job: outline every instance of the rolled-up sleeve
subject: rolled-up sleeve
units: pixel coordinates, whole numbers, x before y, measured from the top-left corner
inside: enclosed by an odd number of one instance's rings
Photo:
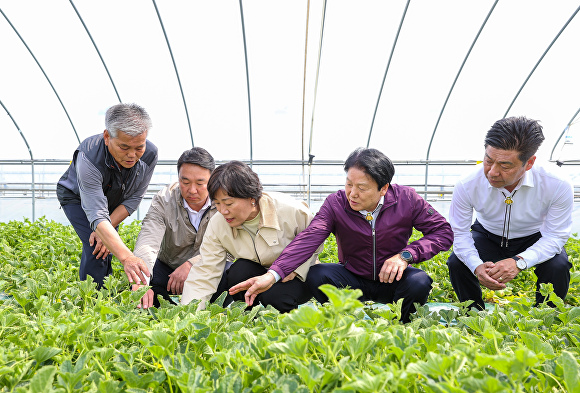
[[[130,216],[138,208],[147,190],[153,174],[157,161],[157,155],[151,165],[148,165],[144,163],[145,167],[145,174],[141,182],[137,187],[134,192],[125,199],[122,204],[127,210]]]
[[[151,274],[166,231],[164,203],[160,202],[160,197],[158,193],[153,199],[151,206],[146,215],[142,223],[142,226],[135,245],[134,255],[140,258],[146,263]]]
[[[103,177],[99,170],[91,163],[83,152],[79,152],[76,161],[76,166],[77,178],[82,207],[90,224],[92,230],[94,231],[99,223],[103,221],[110,221],[107,199],[103,191]]]

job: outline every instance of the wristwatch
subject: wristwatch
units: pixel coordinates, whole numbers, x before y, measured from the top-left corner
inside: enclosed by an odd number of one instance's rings
[[[517,268],[521,270],[525,270],[527,268],[527,264],[524,259],[518,256],[514,256],[516,257],[512,257],[516,263]]]
[[[404,250],[399,253],[400,258],[406,262],[409,263],[415,262],[414,261],[412,254],[407,250]]]

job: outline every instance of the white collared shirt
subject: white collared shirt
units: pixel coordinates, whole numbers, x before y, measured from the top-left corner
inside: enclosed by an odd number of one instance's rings
[[[211,201],[209,197],[208,196],[205,203],[202,208],[198,212],[190,208],[185,199],[184,197],[183,200],[183,205],[186,209],[188,213],[189,219],[191,223],[197,231],[202,218],[204,213],[211,205]]]
[[[524,176],[516,187],[517,192],[513,197],[509,230],[509,239],[524,237],[541,231],[542,236],[538,241],[519,255],[524,259],[528,267],[544,262],[560,252],[571,234],[573,202],[573,189],[571,183],[535,164]],[[454,232],[453,250],[460,260],[474,273],[475,268],[484,262],[480,257],[474,245],[470,230],[473,220],[473,210],[475,210],[478,222],[488,231],[499,236],[503,236],[504,221],[506,205],[504,197],[512,194],[504,188],[494,188],[484,175],[483,165],[479,164],[475,171],[457,182],[454,191],[448,219]]]

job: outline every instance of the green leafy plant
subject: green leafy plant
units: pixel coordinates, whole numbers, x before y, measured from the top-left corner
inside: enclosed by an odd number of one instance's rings
[[[408,325],[399,323],[400,303],[379,308],[359,301],[360,291],[323,287],[330,301],[323,305],[313,302],[286,314],[260,306],[247,310],[244,303],[235,303],[224,309],[220,300],[199,312],[196,304],[173,306],[166,302],[158,309],[141,310],[135,307],[145,288],[137,292],[128,291],[128,283],[119,263],[115,261],[113,275],[106,279],[105,289],[98,291],[92,280],[78,281],[80,242],[70,227],[40,219],[33,223],[29,221],[0,223],[0,392],[108,392],[112,391],[129,392],[331,392],[442,392],[579,391],[580,324],[578,255],[579,241],[572,237],[566,247],[574,266],[569,295],[563,300],[555,297],[549,284],[541,289],[557,307],[534,307],[534,279],[516,278],[510,291],[487,297],[496,304],[490,311],[474,312],[456,301],[448,279],[445,252],[419,265],[431,275],[436,285],[429,301],[451,302],[456,308],[434,312],[427,305],[419,307]],[[135,244],[139,223],[119,227],[119,233],[127,244]],[[336,262],[336,244],[333,238],[328,238],[321,260]]]

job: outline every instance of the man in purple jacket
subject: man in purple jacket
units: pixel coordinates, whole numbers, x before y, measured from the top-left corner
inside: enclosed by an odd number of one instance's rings
[[[348,287],[361,289],[363,293],[361,300],[388,303],[403,299],[401,320],[408,323],[410,314],[415,311],[414,303],[425,304],[431,289],[432,279],[422,270],[408,265],[430,259],[438,253],[449,249],[453,241],[453,233],[449,223],[410,187],[390,183],[394,174],[394,167],[390,159],[378,150],[359,148],[350,154],[343,167],[347,175],[345,189],[328,196],[308,228],[296,236],[274,263],[266,274],[249,279],[231,288],[230,294],[246,290],[245,298],[248,305],[252,305],[255,297],[279,280],[285,278],[312,255],[332,232],[337,240],[339,264],[330,263],[318,264],[311,267],[306,281],[316,299],[322,304],[329,299],[317,288],[323,284],[330,284],[342,288]],[[414,227],[422,232],[424,236],[408,245]]]

